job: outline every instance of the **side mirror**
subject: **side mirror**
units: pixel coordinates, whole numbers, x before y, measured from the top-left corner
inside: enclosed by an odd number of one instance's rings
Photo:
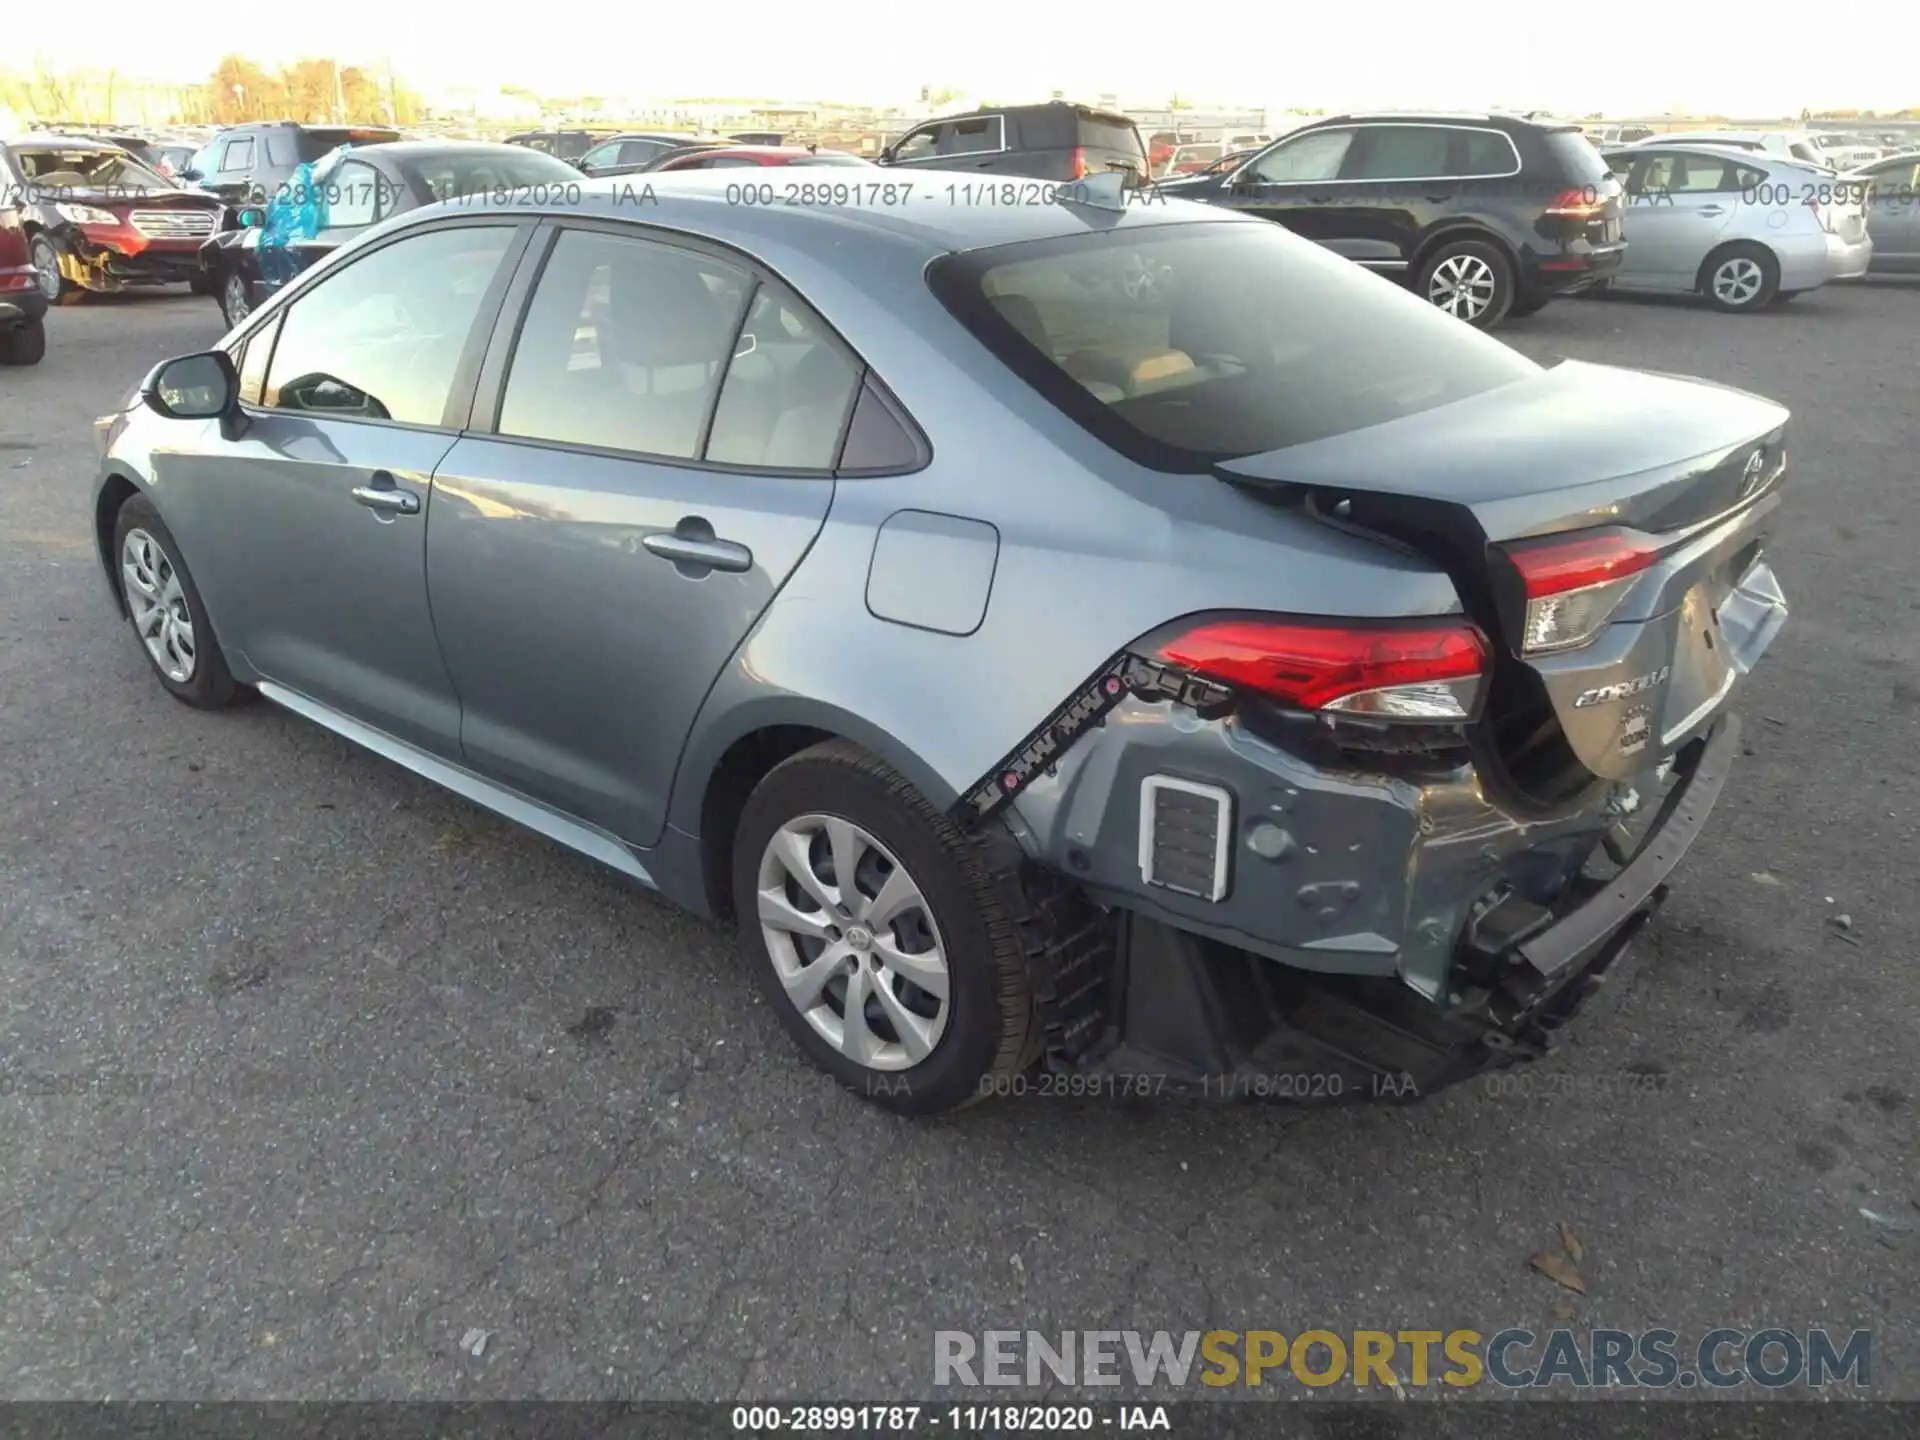
[[[244,229],[260,228],[264,221],[264,213],[256,208],[249,207],[240,211],[238,217],[239,226]]]
[[[238,393],[238,379],[231,357],[222,351],[210,351],[171,359],[158,366],[141,385],[141,397],[148,407],[164,417],[180,419],[207,419],[226,415],[234,410]]]

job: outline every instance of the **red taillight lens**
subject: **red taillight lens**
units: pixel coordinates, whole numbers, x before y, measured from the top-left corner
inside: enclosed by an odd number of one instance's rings
[[[1582,219],[1593,219],[1604,213],[1606,203],[1593,186],[1564,190],[1548,204],[1545,214],[1553,216],[1561,216]]]
[[[1089,172],[1086,160],[1086,153],[1084,147],[1074,147],[1071,154],[1071,162],[1072,178],[1076,180],[1086,178]]]
[[[1162,645],[1161,658],[1234,688],[1255,692],[1309,710],[1402,719],[1467,720],[1490,659],[1486,640],[1474,626],[1456,621],[1361,624],[1299,620],[1241,619],[1205,623]]]
[[[1576,648],[1591,642],[1632,587],[1634,577],[1655,563],[1660,554],[1660,542],[1635,530],[1615,529],[1584,532],[1508,547],[1505,553],[1522,580],[1527,601],[1521,647],[1522,654],[1540,654]]]

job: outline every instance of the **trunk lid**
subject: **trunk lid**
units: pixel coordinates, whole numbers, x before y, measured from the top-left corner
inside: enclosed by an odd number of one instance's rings
[[[1785,619],[1785,603],[1760,555],[1779,501],[1787,411],[1769,400],[1708,382],[1567,361],[1526,379],[1379,425],[1218,464],[1221,478],[1339,525],[1359,527],[1413,547],[1447,569],[1468,609],[1496,639],[1502,654],[1484,717],[1510,773],[1535,797],[1638,773],[1700,732]],[[1510,543],[1614,526],[1641,532],[1660,542],[1660,557],[1640,574],[1594,638],[1576,648],[1540,655],[1521,653],[1527,599],[1522,580],[1502,549]],[[1547,782],[1570,755],[1579,772]]]

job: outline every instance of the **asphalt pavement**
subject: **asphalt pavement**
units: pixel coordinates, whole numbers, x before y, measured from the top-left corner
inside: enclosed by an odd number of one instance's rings
[[[1917,969],[1920,540],[1920,286],[1880,283],[1826,289],[1752,318],[1645,300],[1562,301],[1502,332],[1519,350],[1702,375],[1778,398],[1795,410],[1792,490],[1773,555],[1794,615],[1743,700],[1747,753],[1648,936],[1522,1094],[1471,1085],[1409,1107],[1317,1111],[1039,1098],[990,1103],[941,1122],[904,1122],[846,1096],[805,1064],[756,995],[729,933],[679,914],[595,867],[269,705],[206,716],[168,699],[107,600],[87,527],[94,463],[90,423],[155,362],[218,338],[213,302],[178,294],[57,309],[44,364],[0,374],[0,1394],[15,1398],[929,1397],[935,1330],[1672,1327],[1871,1329],[1875,1393],[1920,1399],[1920,973]],[[1580,1238],[1579,1294],[1528,1267],[1567,1225]]]

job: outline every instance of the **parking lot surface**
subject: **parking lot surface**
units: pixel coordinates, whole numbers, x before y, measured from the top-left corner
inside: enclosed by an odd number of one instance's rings
[[[1691,1338],[1715,1327],[1872,1329],[1874,1391],[1920,1399],[1920,972],[1915,963],[1920,842],[1919,286],[1878,283],[1816,292],[1775,313],[1727,317],[1681,302],[1563,301],[1501,332],[1520,350],[1707,376],[1790,404],[1795,475],[1773,556],[1795,614],[1744,695],[1746,754],[1668,905],[1610,986],[1517,1094],[1474,1084],[1409,1107],[1315,1111],[1026,1097],[914,1124],[848,1098],[804,1062],[757,997],[728,932],[682,916],[578,858],[268,705],[201,715],[168,699],[106,599],[86,522],[94,462],[90,423],[154,362],[218,338],[215,306],[181,294],[57,309],[44,364],[0,375],[0,1388],[13,1397],[929,1397],[935,1329],[1672,1328]],[[1582,1296],[1527,1267],[1565,1223],[1583,1240]]]

